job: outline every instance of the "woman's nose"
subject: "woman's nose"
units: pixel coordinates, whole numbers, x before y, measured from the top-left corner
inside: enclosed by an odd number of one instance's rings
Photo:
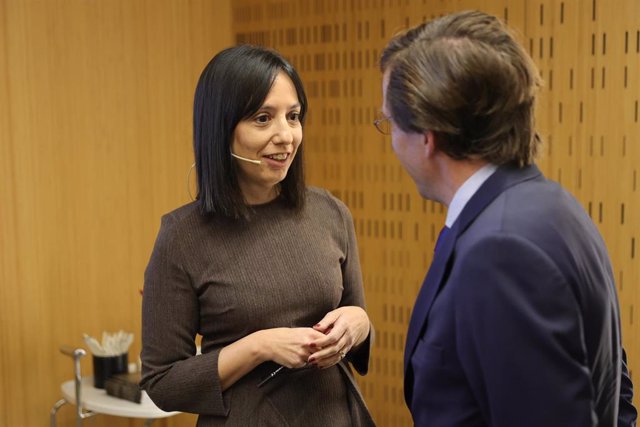
[[[273,142],[277,144],[292,144],[294,139],[293,130],[290,125],[287,119],[283,120],[278,120],[277,126],[275,130],[275,134],[273,138]]]

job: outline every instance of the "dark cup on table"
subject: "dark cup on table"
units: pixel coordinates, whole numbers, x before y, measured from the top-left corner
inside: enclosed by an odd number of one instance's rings
[[[93,355],[94,387],[103,389],[105,384],[105,380],[111,376],[128,372],[128,353],[124,353],[116,356],[99,356]]]

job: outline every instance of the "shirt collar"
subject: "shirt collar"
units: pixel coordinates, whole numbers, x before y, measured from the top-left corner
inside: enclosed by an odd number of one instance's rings
[[[463,183],[456,192],[448,208],[445,224],[447,227],[451,227],[455,222],[467,203],[480,187],[497,169],[497,165],[491,164],[487,164],[478,170]]]

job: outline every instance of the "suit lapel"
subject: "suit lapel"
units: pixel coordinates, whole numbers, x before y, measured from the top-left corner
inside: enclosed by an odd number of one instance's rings
[[[426,326],[426,321],[436,295],[443,284],[447,265],[454,251],[455,243],[459,235],[463,233],[486,206],[500,194],[508,188],[518,183],[535,178],[541,175],[537,167],[533,165],[521,169],[505,166],[498,168],[494,174],[489,177],[467,203],[449,232],[441,243],[436,253],[421,288],[415,303],[407,334],[404,362],[405,373],[408,373],[410,360],[418,340]],[[410,392],[407,388],[409,384],[405,380],[405,395]],[[406,401],[410,403],[410,397]]]
[[[404,359],[405,368],[405,372],[410,359],[431,306],[442,281],[446,265],[453,251],[454,244],[457,238],[459,222],[457,220],[446,235],[439,244],[438,250],[434,253],[434,257],[417,297],[412,314],[407,335]]]

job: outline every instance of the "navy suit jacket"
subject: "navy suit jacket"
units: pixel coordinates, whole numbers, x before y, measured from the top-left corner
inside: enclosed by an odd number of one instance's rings
[[[414,307],[405,348],[405,397],[417,427],[430,427],[556,427],[627,427],[635,425],[636,412],[631,402],[632,388],[621,343],[618,302],[612,270],[604,242],[592,221],[575,199],[555,183],[546,180],[535,166],[517,168],[502,166],[476,192],[440,244]]]

